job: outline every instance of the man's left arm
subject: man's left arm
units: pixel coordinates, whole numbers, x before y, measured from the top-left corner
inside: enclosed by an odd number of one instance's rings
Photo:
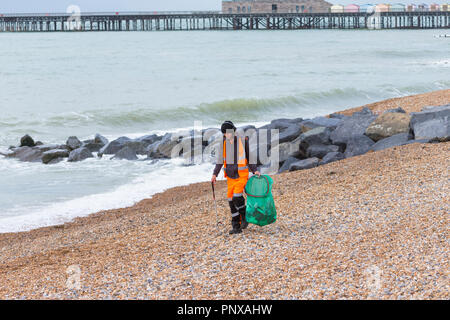
[[[249,169],[253,174],[258,173],[259,173],[258,170],[257,165],[255,164],[250,163],[250,153],[249,142],[249,138],[247,137],[245,137],[245,152],[248,165]]]

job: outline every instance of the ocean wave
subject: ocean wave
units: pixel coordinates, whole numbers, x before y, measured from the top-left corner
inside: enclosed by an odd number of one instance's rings
[[[446,67],[450,67],[450,59],[441,59],[437,60],[434,60],[422,61],[408,63],[411,65],[430,66]]]
[[[306,112],[324,107],[352,106],[356,102],[369,103],[376,100],[427,92],[435,90],[450,88],[450,81],[436,81],[435,83],[422,85],[398,87],[387,84],[371,90],[361,90],[354,88],[338,88],[326,91],[314,91],[293,95],[270,98],[243,98],[223,100],[210,103],[202,103],[196,106],[188,107],[184,106],[159,110],[143,107],[126,110],[108,109],[77,112],[68,112],[46,117],[41,115],[39,117],[30,115],[29,120],[13,118],[1,120],[0,126],[10,132],[17,127],[21,130],[33,130],[38,134],[40,128],[53,128],[62,127],[66,128],[93,127],[105,128],[130,127],[141,124],[158,124],[164,122],[189,122],[195,120],[202,120],[208,122],[219,122],[225,118],[237,118],[243,121],[266,120],[271,119],[263,119],[257,114],[262,114],[272,117],[278,113],[294,111],[298,114],[302,109]]]
[[[74,218],[83,217],[96,212],[126,207],[131,206],[143,199],[151,197],[155,194],[174,187],[208,180],[213,165],[207,163],[194,166],[182,166],[183,160],[179,159],[165,161],[161,161],[154,165],[147,173],[143,174],[129,183],[116,187],[114,190],[102,193],[93,194],[63,201],[55,201],[54,203],[38,206],[33,206],[19,205],[3,211],[0,217],[0,233],[27,231],[37,228],[61,224],[72,221]]]
[[[356,53],[359,54],[364,54],[370,56],[388,58],[403,58],[424,57],[428,57],[431,55],[436,53],[435,51],[431,50],[410,50],[408,51],[400,50],[378,49],[374,49],[376,50],[361,50]]]

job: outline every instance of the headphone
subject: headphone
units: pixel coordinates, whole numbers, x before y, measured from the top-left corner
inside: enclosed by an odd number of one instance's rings
[[[227,129],[233,129],[231,130],[236,131],[236,127],[234,125],[231,121],[225,121],[222,125],[221,127],[221,131],[222,133],[226,133]]]

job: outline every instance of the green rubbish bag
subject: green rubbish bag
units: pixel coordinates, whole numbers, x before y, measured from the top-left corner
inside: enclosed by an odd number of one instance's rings
[[[247,195],[246,220],[250,223],[262,226],[274,223],[277,217],[277,214],[273,197],[271,191],[272,191],[273,179],[267,175],[261,175],[260,177],[256,176],[252,176],[248,181],[245,188],[245,192]]]

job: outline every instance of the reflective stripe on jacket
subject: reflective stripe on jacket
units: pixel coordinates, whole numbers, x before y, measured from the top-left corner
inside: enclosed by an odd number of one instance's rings
[[[234,142],[237,143],[237,148],[233,146],[232,156],[232,160],[227,166],[227,154],[226,149],[227,149],[226,145],[232,146],[226,139],[223,143],[223,157],[224,173],[225,177],[228,177],[232,179],[236,179],[240,177],[247,176],[249,175],[248,163],[244,145],[241,137],[237,137],[237,139],[234,139]],[[237,156],[234,155],[234,151],[237,151]],[[237,158],[237,164],[235,159]]]
[[[238,140],[241,140],[241,142],[244,146],[243,151],[244,149],[244,155],[247,162],[249,171],[255,173],[258,169],[256,164],[249,163],[250,159],[250,152],[249,137],[239,137],[235,136],[233,141],[237,143],[230,144],[228,141],[228,146],[233,145],[233,149],[234,156],[238,151],[235,145],[239,145]],[[229,177],[227,178],[235,179],[239,178],[239,167],[236,163],[239,161],[237,155],[230,163],[230,160],[226,169],[226,175],[224,175]],[[213,172],[213,175],[218,176],[221,170],[224,165],[224,159],[223,154],[224,156],[225,137],[222,138],[224,143],[220,145],[220,149],[217,155],[217,159],[216,165]]]

